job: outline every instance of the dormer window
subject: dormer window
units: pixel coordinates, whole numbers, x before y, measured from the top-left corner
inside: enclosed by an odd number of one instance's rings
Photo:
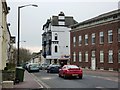
[[[65,22],[63,21],[59,21],[58,24],[61,25],[65,25]]]
[[[64,20],[65,18],[65,16],[59,16],[58,19],[60,20]]]

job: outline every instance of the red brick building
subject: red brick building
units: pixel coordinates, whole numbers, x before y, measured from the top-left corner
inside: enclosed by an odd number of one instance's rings
[[[71,48],[70,55],[71,57],[70,62],[71,64],[75,64],[84,68],[87,68],[95,70],[97,69],[106,70],[120,70],[120,24],[119,26],[120,20],[120,10],[117,10],[103,14],[91,19],[85,21],[72,26],[72,30],[70,32],[70,50]]]

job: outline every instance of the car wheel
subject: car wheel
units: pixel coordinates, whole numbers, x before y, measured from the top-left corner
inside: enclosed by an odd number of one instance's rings
[[[82,76],[79,76],[79,79],[82,79]]]
[[[67,79],[67,77],[64,73],[63,78],[66,79]]]
[[[49,70],[47,70],[47,73],[49,73]]]
[[[61,77],[60,73],[59,76],[60,77]]]

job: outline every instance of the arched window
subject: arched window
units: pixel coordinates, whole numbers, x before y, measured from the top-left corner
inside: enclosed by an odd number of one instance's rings
[[[59,34],[55,33],[55,40],[58,40],[58,35]]]
[[[55,53],[59,52],[58,51],[58,47],[56,45],[55,47]]]

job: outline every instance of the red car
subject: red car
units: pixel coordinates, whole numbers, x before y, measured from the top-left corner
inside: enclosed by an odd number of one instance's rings
[[[82,79],[83,75],[82,69],[75,65],[65,65],[60,69],[59,70],[59,77],[67,78],[68,77],[76,77]]]

